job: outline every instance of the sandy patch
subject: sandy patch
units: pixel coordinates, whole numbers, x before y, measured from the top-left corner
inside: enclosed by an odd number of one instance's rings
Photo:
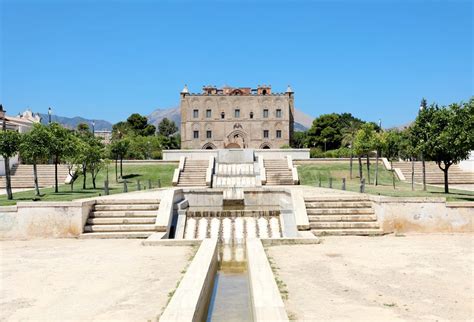
[[[408,235],[404,237],[389,236],[381,237],[326,237],[321,245],[275,246],[267,248],[267,252],[277,269],[277,277],[285,283],[289,295],[285,303],[289,315],[301,320],[366,320],[410,320],[414,321],[435,320],[465,321],[474,319],[474,236],[466,234],[444,235]]]
[[[15,241],[0,241],[0,290],[0,320],[70,321],[97,320],[115,320],[144,321],[155,318],[160,314],[168,300],[168,293],[174,290],[193,251],[191,247],[142,246],[138,240],[96,240],[51,239],[47,240]]]

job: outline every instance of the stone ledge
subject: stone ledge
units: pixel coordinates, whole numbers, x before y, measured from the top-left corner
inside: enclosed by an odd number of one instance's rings
[[[321,240],[315,236],[313,234],[313,237],[305,237],[289,238],[267,239],[261,239],[263,246],[267,246],[288,245],[309,244],[320,244]]]
[[[215,274],[217,270],[217,239],[204,239],[196,254],[174,294],[158,321],[205,321],[209,302],[212,290]]]
[[[247,266],[249,277],[250,290],[253,309],[253,313],[254,321],[289,321],[288,317],[272,271],[264,250],[262,243],[259,239],[247,239],[246,249],[247,251]]]

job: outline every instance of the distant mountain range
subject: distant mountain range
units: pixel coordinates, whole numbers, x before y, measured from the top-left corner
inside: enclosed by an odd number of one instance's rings
[[[112,126],[113,124],[107,121],[103,120],[92,120],[77,116],[75,117],[64,117],[55,115],[51,115],[52,122],[56,122],[62,125],[67,128],[71,129],[75,129],[79,123],[85,123],[92,127],[92,122],[95,121],[95,130],[99,131],[102,130],[112,130]],[[49,121],[48,114],[39,113],[41,120],[41,124],[48,124]]]
[[[102,130],[112,130],[113,124],[105,120],[97,120],[87,119],[79,116],[73,117],[65,117],[56,115],[52,115],[52,121],[57,122],[68,128],[72,129],[76,128],[79,123],[87,123],[90,128],[93,120],[95,123],[95,130],[99,131]],[[175,122],[179,130],[181,121],[180,108],[178,107],[174,107],[170,108],[157,108],[147,116],[149,123],[158,126],[159,122],[165,117]],[[295,108],[295,131],[304,131],[311,127],[313,117],[310,116]],[[41,123],[48,124],[49,119],[47,114],[40,114],[41,118]]]

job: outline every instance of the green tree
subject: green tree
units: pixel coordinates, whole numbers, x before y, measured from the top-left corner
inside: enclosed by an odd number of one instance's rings
[[[119,159],[120,161],[120,178],[122,178],[123,174],[123,159],[127,152],[130,145],[130,141],[127,139],[121,139],[119,140],[113,141],[110,146],[110,150],[113,157],[115,161],[115,167],[116,181],[118,181],[117,170],[117,163]]]
[[[127,123],[129,127],[136,135],[145,136],[149,136],[154,135],[156,131],[156,127],[154,125],[148,124],[148,119],[144,116],[141,115],[137,113],[135,113],[130,115],[127,119]]]
[[[15,131],[8,131],[4,130],[0,132],[0,153],[4,159],[5,172],[6,180],[6,189],[8,201],[13,199],[11,184],[11,179],[10,166],[9,159],[18,153],[21,140],[21,137],[19,133]]]
[[[396,188],[395,183],[395,172],[393,166],[393,160],[399,157],[399,153],[401,142],[401,135],[399,131],[397,130],[391,130],[387,132],[386,133],[385,145],[383,149],[383,150],[385,157],[389,160],[391,165],[392,179],[393,188],[395,189]]]
[[[90,128],[88,124],[84,123],[79,123],[77,126],[77,131],[80,133],[86,133],[90,131]]]
[[[104,155],[104,146],[100,140],[94,137],[88,139],[85,143],[86,143],[86,160],[87,166],[90,172],[92,180],[93,188],[96,189],[96,178],[98,174],[103,167],[104,163],[103,161]]]
[[[306,147],[307,135],[307,133],[302,131],[297,131],[299,132],[294,132],[293,137],[292,135],[291,147],[294,148],[302,148]]]
[[[50,138],[49,151],[50,155],[52,156],[55,167],[55,193],[59,192],[58,191],[58,165],[61,161],[62,157],[66,154],[68,148],[65,144],[66,141],[71,134],[71,132],[59,124],[55,122],[56,123],[51,123],[48,127],[49,134]]]
[[[360,122],[356,119],[347,119],[344,129],[342,131],[342,142],[341,142],[343,146],[349,146],[351,151],[350,158],[350,179],[354,178],[353,177],[353,166],[354,146],[354,142],[356,134],[362,124],[361,122]]]
[[[439,107],[434,104],[427,108],[427,115],[430,115],[426,129],[427,133],[427,142],[423,146],[425,154],[429,159],[433,160],[444,173],[444,187],[445,193],[449,193],[449,187],[448,172],[451,165],[468,158],[470,151],[474,149],[474,98],[471,98],[469,102],[458,104],[452,104],[447,107]]]
[[[39,123],[35,123],[29,132],[22,135],[20,146],[19,148],[21,157],[24,161],[32,163],[33,167],[33,176],[34,178],[35,192],[38,197],[40,194],[39,188],[37,168],[37,164],[48,159],[49,155],[49,144],[51,140],[50,133],[45,125]]]
[[[374,143],[373,145],[375,133],[374,125],[371,123],[366,123],[361,126],[361,129],[357,131],[354,141],[354,151],[358,157],[359,163],[359,174],[361,181],[363,177],[362,166],[362,161],[361,159],[363,155],[366,155],[367,161],[367,177],[369,185],[370,183],[370,169],[369,154],[373,149]]]
[[[69,135],[65,143],[66,147],[67,147],[63,157],[63,161],[65,162],[68,169],[68,173],[71,178],[70,185],[71,191],[75,190],[74,189],[74,183],[77,178],[79,173],[82,166],[82,162],[84,153],[85,146],[82,140],[78,136],[74,135]]]
[[[383,151],[384,150],[387,143],[387,136],[385,132],[384,132],[378,131],[380,132],[376,132],[373,138],[373,147],[376,151],[376,163],[375,174],[374,185],[377,186],[378,184],[378,178],[379,170],[378,172],[379,166],[379,158],[382,150]]]
[[[158,125],[158,134],[163,136],[168,137],[174,134],[178,131],[178,127],[176,126],[175,122],[170,120],[167,118],[163,118],[159,124]]]

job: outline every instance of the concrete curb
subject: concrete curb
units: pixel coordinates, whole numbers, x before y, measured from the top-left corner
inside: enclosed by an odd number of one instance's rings
[[[247,239],[246,247],[247,255],[247,267],[248,271],[254,321],[289,321],[285,308],[272,271],[264,250],[262,243],[259,239]]]
[[[217,239],[204,239],[196,254],[174,294],[159,320],[160,321],[205,321],[207,313],[210,297],[212,293],[213,284],[218,265],[217,248]]]

